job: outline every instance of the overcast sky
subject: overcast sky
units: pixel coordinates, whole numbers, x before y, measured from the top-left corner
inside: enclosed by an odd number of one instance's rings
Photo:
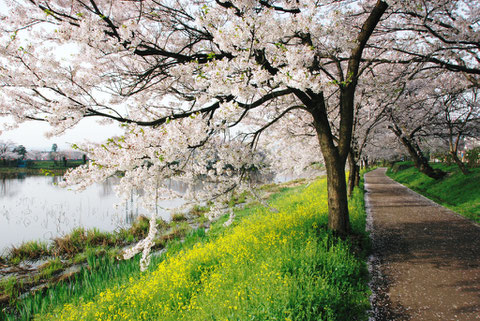
[[[0,141],[11,141],[17,144],[25,146],[29,150],[33,149],[50,150],[52,145],[56,143],[60,149],[69,149],[72,143],[78,143],[86,141],[91,141],[98,142],[103,141],[112,136],[122,133],[117,125],[111,125],[107,126],[98,124],[94,119],[85,119],[81,121],[79,125],[74,128],[69,130],[63,135],[56,137],[46,138],[45,134],[49,129],[48,123],[31,121],[23,124],[17,129],[9,131],[2,130],[3,125],[7,119],[0,117]],[[0,13],[4,16],[7,12],[4,0],[0,0]]]
[[[50,150],[52,146],[55,142],[58,146],[59,150],[68,150],[73,143],[79,143],[87,141],[100,142],[108,138],[121,133],[121,129],[116,125],[101,125],[92,119],[84,119],[76,127],[67,131],[64,135],[60,136],[47,138],[45,135],[49,128],[48,123],[31,121],[23,124],[17,129],[9,131],[2,131],[0,138],[1,141],[11,141],[19,145],[24,145],[29,150]]]

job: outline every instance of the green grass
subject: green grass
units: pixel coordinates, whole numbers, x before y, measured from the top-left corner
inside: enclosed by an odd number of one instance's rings
[[[326,180],[322,179],[305,187],[286,189],[271,198],[270,206],[278,209],[278,213],[259,205],[248,206],[235,211],[236,219],[230,227],[223,227],[223,223],[229,217],[223,217],[215,223],[207,234],[203,233],[170,246],[166,255],[160,260],[156,260],[148,273],[140,274],[133,270],[123,278],[110,279],[106,276],[101,279],[107,279],[105,287],[94,291],[96,295],[81,295],[64,306],[58,304],[47,309],[54,312],[37,315],[38,319],[63,320],[107,320],[111,319],[124,320],[288,320],[367,320],[366,311],[369,307],[367,282],[368,275],[365,263],[365,213],[363,207],[363,194],[357,191],[351,203],[351,218],[354,235],[346,240],[339,239],[327,231]]]
[[[8,253],[10,262],[19,262],[23,260],[34,260],[39,258],[43,256],[47,256],[52,254],[47,242],[39,241],[29,241],[25,242],[18,246],[12,246]]]
[[[205,213],[206,213],[209,211],[209,207],[208,206],[194,205],[192,209],[189,211],[189,215],[190,215],[195,218],[203,218]]]
[[[64,266],[64,265],[59,258],[56,258],[48,261],[39,268],[39,273],[36,277],[39,279],[44,279],[49,278],[61,271],[63,270]]]
[[[115,259],[115,256],[109,255],[105,248],[88,248],[80,254],[81,258],[79,262],[85,261],[86,265],[81,268],[79,273],[74,274],[69,280],[55,284],[50,285],[46,290],[30,294],[21,300],[17,300],[13,311],[7,312],[0,311],[0,320],[31,320],[35,314],[47,313],[70,302],[80,302],[93,299],[100,292],[111,287],[119,286],[131,279],[138,279],[141,275],[139,268],[139,255],[132,259],[127,261]],[[191,232],[181,241],[178,237],[170,241],[167,246],[169,253],[173,254],[191,247],[205,237],[205,232],[202,228]],[[56,259],[45,263],[40,272],[41,277],[48,277],[60,270],[61,265],[60,260]],[[0,288],[14,296],[16,289],[15,276],[11,279],[0,284]],[[157,256],[153,256],[150,271],[166,258],[165,253]]]
[[[244,208],[235,210],[236,220],[227,228],[222,225],[228,218],[228,214],[213,222],[207,234],[202,228],[195,230],[186,227],[186,222],[172,222],[166,252],[152,258],[152,263],[147,273],[139,273],[139,255],[130,261],[119,261],[100,247],[88,247],[73,260],[86,261],[86,265],[68,281],[49,286],[46,290],[30,295],[16,303],[17,314],[0,312],[0,319],[11,320],[49,319],[56,320],[64,318],[82,320],[99,319],[89,314],[82,315],[86,306],[94,306],[98,313],[105,313],[100,319],[107,320],[115,315],[122,320],[122,311],[137,320],[142,313],[145,320],[267,320],[367,320],[366,311],[369,307],[367,282],[368,278],[365,262],[368,249],[368,236],[365,232],[365,215],[362,190],[356,189],[349,205],[353,234],[348,240],[338,239],[326,230],[326,185],[324,179],[308,185],[289,188],[275,186],[263,188],[266,192],[277,191],[269,199],[270,206],[279,210],[278,214],[256,202],[249,203]],[[56,274],[60,266],[59,260],[52,260],[43,269],[45,274]],[[101,302],[112,294],[119,295],[119,299],[106,305]],[[85,240],[88,234],[84,230],[71,237],[75,240]],[[136,233],[144,234],[146,222],[139,220]],[[157,307],[160,302],[166,302],[172,308],[168,313]],[[187,303],[198,304],[204,308],[186,311]],[[105,239],[98,234],[87,239]],[[127,306],[135,302],[143,306]],[[178,236],[187,235],[182,239]]]
[[[390,169],[387,171],[387,175],[417,192],[469,219],[480,224],[480,168],[471,168],[469,175],[463,175],[456,165],[449,165],[437,163],[432,164],[432,167],[441,169],[446,172],[449,172],[447,176],[440,180],[435,180],[421,173],[414,167],[412,163],[404,162],[396,173]]]
[[[4,295],[8,296],[9,298],[14,297],[18,295],[18,288],[22,286],[21,282],[19,282],[17,277],[13,276],[9,276],[11,277],[7,277],[0,280],[0,297]],[[2,315],[1,310],[0,312],[0,318]]]
[[[58,160],[55,162],[51,160],[34,160],[36,161],[31,161],[31,162],[28,166],[28,168],[35,169],[52,169],[65,168],[63,160]],[[66,168],[79,166],[83,164],[83,160],[67,160],[67,166]]]

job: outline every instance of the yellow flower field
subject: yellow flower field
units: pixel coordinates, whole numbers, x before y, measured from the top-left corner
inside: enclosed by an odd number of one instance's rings
[[[156,271],[143,274],[141,278],[133,279],[121,286],[102,292],[92,301],[74,305],[67,304],[60,310],[48,315],[39,315],[36,319],[59,320],[325,320],[344,320],[363,319],[365,310],[368,306],[365,265],[361,259],[355,257],[348,243],[331,236],[325,229],[327,218],[326,191],[326,180],[322,179],[306,187],[289,192],[272,201],[271,205],[279,210],[278,214],[265,208],[257,208],[219,236],[196,244],[190,249],[169,257],[157,266]]]

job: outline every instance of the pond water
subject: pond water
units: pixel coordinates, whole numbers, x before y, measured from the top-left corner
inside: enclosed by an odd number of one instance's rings
[[[127,226],[139,215],[149,213],[137,205],[134,197],[124,205],[114,208],[115,204],[119,203],[119,199],[115,195],[113,188],[117,180],[112,178],[100,184],[96,184],[81,192],[61,188],[56,185],[62,178],[58,176],[30,176],[20,175],[14,178],[0,177],[0,255],[4,254],[5,250],[14,245],[18,245],[25,241],[36,240],[50,240],[55,237],[68,233],[76,227],[97,228],[102,231],[110,231]],[[177,206],[183,203],[181,199],[159,202],[160,207],[167,208]],[[159,209],[159,215],[166,220],[170,220],[170,213]],[[179,185],[174,188],[181,191],[183,186]]]

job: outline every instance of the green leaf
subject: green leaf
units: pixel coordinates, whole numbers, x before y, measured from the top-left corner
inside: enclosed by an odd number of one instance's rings
[[[208,54],[207,57],[208,60],[212,60],[215,59],[215,55],[216,57],[215,53],[212,52]]]

